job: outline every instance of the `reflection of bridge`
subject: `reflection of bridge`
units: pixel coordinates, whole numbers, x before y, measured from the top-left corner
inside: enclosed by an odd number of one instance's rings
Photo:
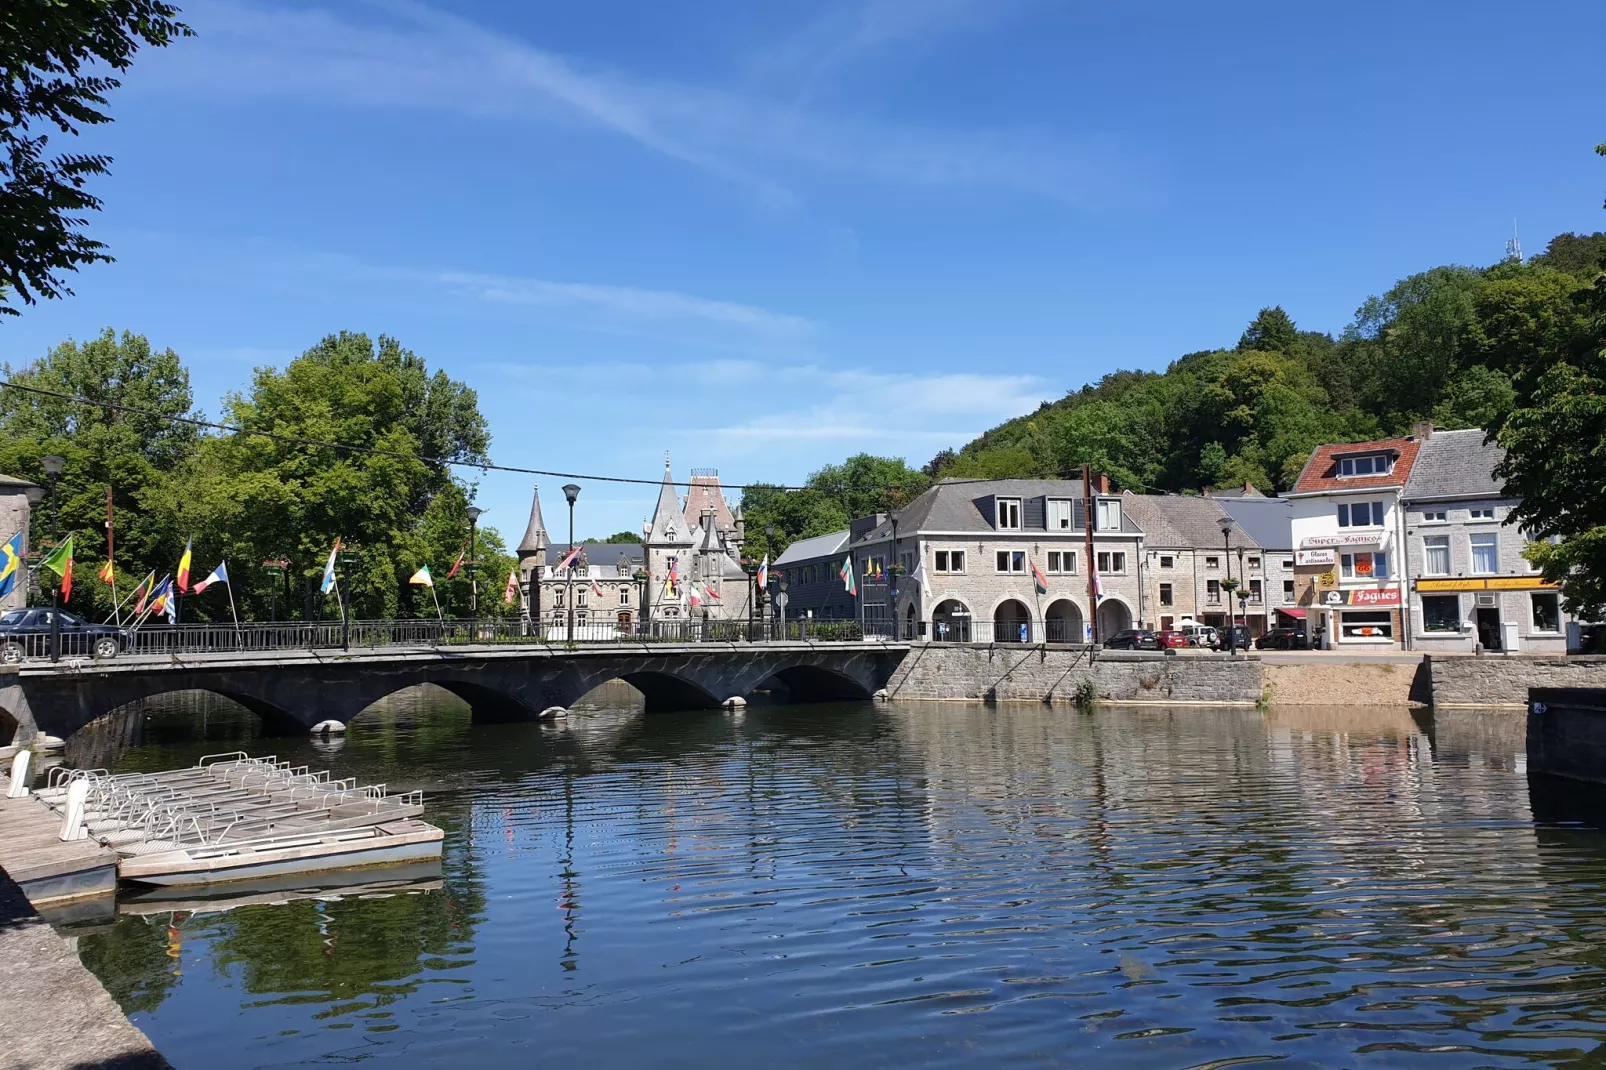
[[[764,643],[622,644],[571,649],[503,646],[433,648],[393,647],[350,651],[287,651],[270,654],[226,654],[34,664],[0,674],[0,725],[15,720],[19,741],[39,731],[63,737],[126,703],[176,691],[207,690],[241,703],[278,731],[303,731],[328,718],[346,723],[377,701],[401,689],[427,683],[438,685],[470,703],[476,720],[532,719],[551,706],[568,707],[596,685],[622,679],[644,693],[649,711],[711,707],[770,688],[795,701],[865,698],[884,686],[909,647],[887,642],[779,642]]]

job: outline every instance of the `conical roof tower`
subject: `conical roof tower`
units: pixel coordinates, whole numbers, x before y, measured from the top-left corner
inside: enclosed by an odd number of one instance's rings
[[[670,463],[666,454],[665,468],[658,501],[647,536],[647,543],[654,545],[677,546],[691,546],[693,542],[689,527],[682,512],[680,501],[671,474]]]
[[[543,557],[548,546],[548,539],[540,504],[538,483],[532,489],[532,501],[527,529],[516,551],[521,564],[529,557]]]

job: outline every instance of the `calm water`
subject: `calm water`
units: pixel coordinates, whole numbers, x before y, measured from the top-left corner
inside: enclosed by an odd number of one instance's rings
[[[378,1062],[398,1067],[885,1066],[1225,1066],[1276,1060],[1284,1067],[1600,1065],[1606,1047],[1606,835],[1536,819],[1511,714],[1417,723],[1407,711],[1106,710],[1092,716],[1035,707],[839,705],[645,717],[627,708],[600,708],[561,727],[473,725],[456,701],[420,692],[361,719],[341,746],[248,738],[243,748],[427,791],[431,818],[449,830],[440,877],[406,888],[176,912],[148,903],[77,938],[81,956],[167,1056],[182,1068]],[[199,699],[157,718],[73,740],[79,761],[114,761],[123,770],[178,765],[254,730],[248,715]]]

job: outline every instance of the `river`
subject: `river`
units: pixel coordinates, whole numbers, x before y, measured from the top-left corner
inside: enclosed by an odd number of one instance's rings
[[[442,867],[408,885],[177,912],[147,903],[74,938],[84,961],[177,1068],[322,1065],[365,1060],[405,1067],[1041,1066],[1214,1067],[1276,1061],[1280,1067],[1598,1065],[1606,1051],[1606,837],[1545,801],[1538,821],[1522,759],[1521,714],[1415,716],[1402,710],[1071,709],[957,704],[821,705],[646,716],[626,700],[605,698],[560,726],[471,724],[466,706],[424,689],[363,715],[342,743],[260,738],[250,714],[204,695],[93,727],[72,740],[71,759],[121,770],[167,768],[234,747],[427,793],[428,818],[448,830]]]

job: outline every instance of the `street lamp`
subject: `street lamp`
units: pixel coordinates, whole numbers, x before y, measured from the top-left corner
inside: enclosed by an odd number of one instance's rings
[[[42,458],[41,462],[49,481],[49,488],[52,516],[51,520],[53,545],[59,542],[59,501],[57,493],[58,482],[66,462],[64,458],[56,455],[50,455]],[[52,605],[49,660],[55,662],[59,661],[60,640],[60,594],[61,584],[59,579],[52,591]]]
[[[572,644],[574,640],[574,626],[575,618],[574,607],[573,572],[574,562],[570,561],[566,571],[567,642]],[[561,487],[569,505],[569,552],[572,556],[575,547],[574,540],[574,507],[581,488],[574,484],[567,484]]]
[[[29,512],[31,517],[43,501],[46,494],[45,487],[30,483],[25,486],[24,494],[29,506]],[[22,574],[23,590],[22,594],[24,607],[29,601],[28,572],[26,568],[22,568]]]
[[[471,614],[471,633],[477,626],[477,520],[486,510],[471,504],[465,511],[470,525],[470,541],[468,567],[471,584],[470,608]]]
[[[899,565],[897,526],[896,513],[889,510],[891,525],[892,546],[888,568],[889,582],[888,609],[892,630],[888,637],[894,639],[900,638],[897,631],[900,618],[897,609],[897,572]]]
[[[1236,654],[1235,616],[1232,604],[1234,589],[1231,572],[1230,539],[1234,524],[1231,518],[1223,515],[1218,522],[1224,541],[1224,549],[1223,560],[1226,571],[1225,581],[1221,584],[1224,594],[1228,618],[1228,637],[1229,653]]]

